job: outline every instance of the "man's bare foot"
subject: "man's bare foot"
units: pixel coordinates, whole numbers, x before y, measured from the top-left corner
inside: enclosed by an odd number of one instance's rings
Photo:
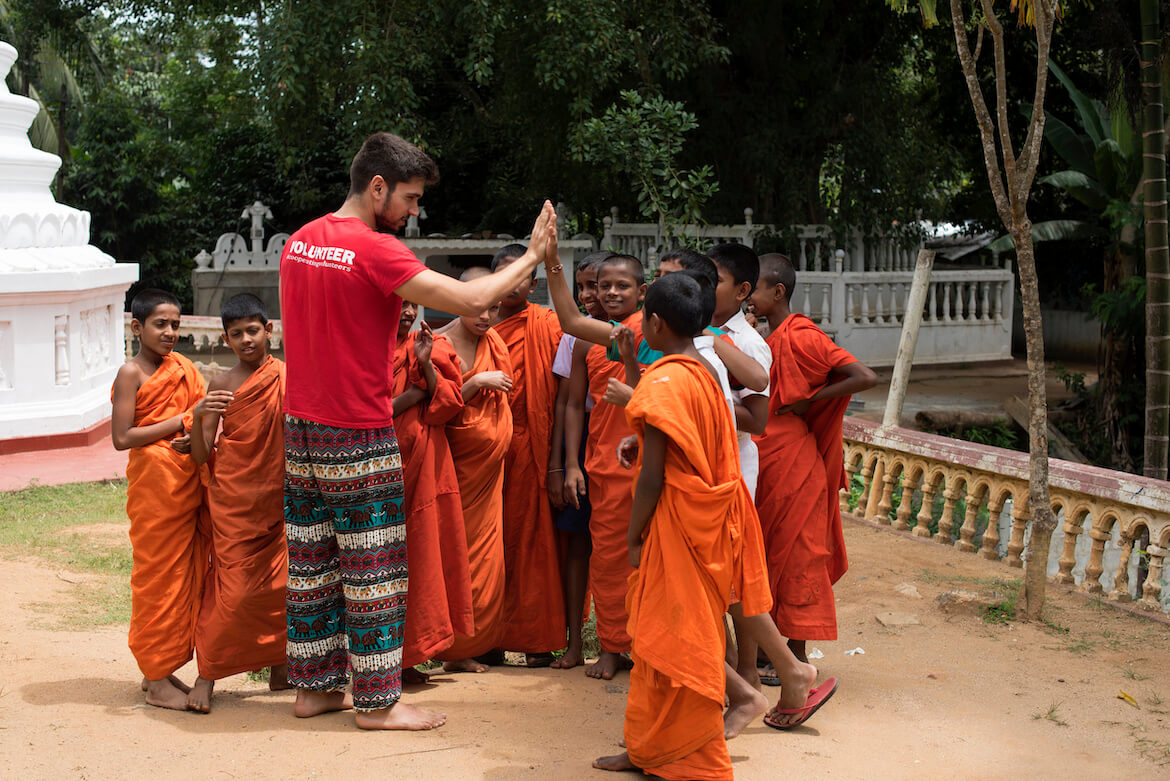
[[[187,694],[175,685],[169,677],[159,680],[147,680],[145,701],[150,705],[163,708],[183,711],[187,710]]]
[[[170,683],[185,694],[190,693],[191,687],[187,685],[176,676],[172,674],[167,679]],[[141,690],[144,692],[148,691],[149,681],[145,676],[141,683]]]
[[[200,676],[196,680],[195,684],[187,696],[187,709],[201,713],[209,713],[211,709],[211,700],[214,688],[214,681],[204,679]]]
[[[724,714],[725,740],[730,740],[736,737],[754,720],[768,711],[769,706],[767,698],[761,693],[752,689],[750,695],[746,700],[733,702]]]
[[[592,765],[594,768],[609,771],[620,771],[637,770],[630,760],[627,752],[623,752],[622,754],[602,757],[595,760]]]
[[[466,672],[475,673],[482,673],[489,670],[490,666],[480,662],[473,658],[444,662],[443,669],[445,672],[454,673]]]
[[[343,691],[319,691],[307,689],[298,689],[293,713],[299,718],[310,718],[324,713],[349,709],[353,706],[351,693]]]
[[[424,684],[429,682],[430,678],[429,674],[419,670],[414,667],[402,667],[402,685],[407,685]]]
[[[288,668],[287,664],[270,667],[269,683],[268,683],[270,691],[275,691],[286,690],[294,688],[288,681],[287,676]]]
[[[355,713],[355,723],[359,728],[369,730],[429,730],[442,726],[446,721],[446,715],[429,711],[399,702],[387,708],[374,711]]]
[[[584,664],[584,657],[580,647],[574,649],[571,646],[560,658],[555,660],[551,663],[550,667],[554,669],[571,669]]]
[[[632,667],[632,663],[628,657],[618,653],[602,651],[597,662],[586,667],[585,673],[588,677],[610,681],[619,670],[627,670]]]
[[[809,695],[810,690],[816,682],[818,672],[816,667],[807,663],[798,664],[799,676],[793,681],[784,680],[781,691],[781,695],[776,707],[780,709],[798,709],[805,705]],[[800,720],[800,714],[777,714],[770,719],[778,725],[786,725]]]

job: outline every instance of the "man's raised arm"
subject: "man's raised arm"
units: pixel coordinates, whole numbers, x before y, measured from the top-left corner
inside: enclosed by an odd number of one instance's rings
[[[547,199],[533,227],[530,243],[526,252],[517,260],[495,273],[464,282],[427,268],[401,285],[394,291],[400,296],[423,306],[460,315],[474,316],[497,303],[509,292],[531,276],[536,266],[545,256],[548,243],[556,239],[556,216],[552,205]]]

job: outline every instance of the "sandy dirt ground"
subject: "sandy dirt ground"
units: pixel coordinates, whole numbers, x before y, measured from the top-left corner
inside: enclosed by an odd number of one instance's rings
[[[852,568],[837,588],[841,630],[839,641],[812,643],[825,654],[818,662],[823,675],[840,678],[840,692],[803,728],[784,734],[757,722],[729,744],[737,779],[817,778],[1155,778],[1170,771],[1170,676],[1165,675],[1170,629],[1056,589],[1049,620],[1059,628],[1023,623],[990,624],[975,615],[946,615],[934,602],[939,593],[957,588],[986,591],[991,579],[1019,576],[1005,566],[847,520]],[[483,675],[437,675],[431,684],[407,689],[407,701],[447,712],[449,720],[440,730],[421,734],[359,732],[345,713],[298,721],[291,714],[292,696],[238,676],[221,682],[212,715],[164,711],[144,705],[123,625],[79,632],[48,628],[44,603],[73,601],[89,576],[63,572],[33,560],[0,561],[0,591],[6,598],[0,617],[0,778],[231,778],[606,779],[589,761],[617,750],[629,677],[606,683],[587,679],[582,672],[499,668]],[[886,629],[875,617],[889,611],[909,614],[920,624]],[[179,674],[190,682],[195,673],[191,664]],[[1117,697],[1122,690],[1135,699],[1136,707]]]

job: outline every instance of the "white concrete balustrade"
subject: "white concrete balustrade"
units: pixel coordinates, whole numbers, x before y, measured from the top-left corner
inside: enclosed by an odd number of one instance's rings
[[[190,339],[195,350],[211,350],[221,346],[226,348],[226,343],[223,339],[224,333],[222,318],[217,317],[182,315],[180,329],[180,339]],[[132,317],[130,312],[124,312],[124,344],[127,361],[132,357],[137,349],[137,343],[132,334],[130,325]],[[281,320],[269,320],[273,327],[270,345],[273,349],[280,349],[282,344]]]
[[[1021,568],[1030,533],[1027,454],[899,428],[883,428],[876,423],[846,417],[844,424],[846,474],[850,488],[841,492],[841,511],[993,560],[1002,559],[1008,566]],[[1170,610],[1170,589],[1165,589],[1164,568],[1170,547],[1170,482],[1050,458],[1051,505],[1059,520],[1049,551],[1048,570],[1051,580],[1120,602],[1134,602],[1149,610]]]

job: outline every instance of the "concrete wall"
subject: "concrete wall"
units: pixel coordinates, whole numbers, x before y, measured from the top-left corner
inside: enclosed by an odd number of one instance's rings
[[[1081,311],[1046,309],[1042,308],[1042,316],[1046,358],[1052,360],[1096,362],[1101,342],[1098,322],[1085,312]],[[1017,301],[1012,336],[1012,349],[1015,354],[1022,355],[1026,352],[1021,305]]]

